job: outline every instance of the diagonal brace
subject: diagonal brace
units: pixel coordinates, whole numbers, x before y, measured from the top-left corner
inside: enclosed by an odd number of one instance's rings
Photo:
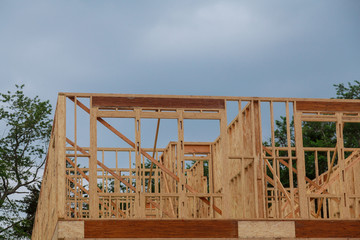
[[[171,171],[163,165],[148,154],[147,152],[140,148],[140,153],[147,158],[154,164],[160,168],[163,171],[169,175],[178,182],[180,181],[179,177],[177,176]],[[111,131],[127,143],[132,147],[135,148],[135,143],[133,142],[124,135],[117,130],[103,119],[100,116],[96,119]],[[85,111],[89,114],[90,114],[90,109],[88,108],[83,104],[79,101],[76,101],[76,104]],[[185,188],[192,193],[197,193],[197,191],[187,184],[185,184]],[[217,207],[213,204],[213,208],[217,213],[222,214],[222,210]],[[208,205],[210,205],[210,201],[209,201],[204,197],[200,197],[201,200]],[[75,101],[74,97],[69,97],[74,103]]]

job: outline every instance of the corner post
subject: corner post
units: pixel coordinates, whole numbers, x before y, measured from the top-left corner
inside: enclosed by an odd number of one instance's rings
[[[65,211],[66,197],[66,175],[65,177],[66,171],[66,149],[65,151],[66,143],[66,97],[59,94],[58,99],[57,107],[56,126],[56,154],[57,158],[56,162],[57,170],[57,192],[58,190],[57,199],[57,208],[58,218],[64,219],[66,215]]]

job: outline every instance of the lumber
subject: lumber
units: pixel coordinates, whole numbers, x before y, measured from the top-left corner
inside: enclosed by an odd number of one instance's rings
[[[224,109],[225,105],[224,100],[216,99],[203,99],[195,98],[197,99],[181,98],[166,98],[146,97],[148,98],[140,97],[99,97],[93,96],[93,105],[100,107],[136,107],[159,108],[174,108],[172,109],[180,108],[203,109]]]
[[[237,238],[246,236],[254,238],[306,238],[357,237],[357,224],[360,219],[360,177],[360,146],[348,147],[344,123],[360,124],[360,100],[260,97],[113,94],[82,93],[59,93],[58,99],[34,225],[32,239],[80,238],[112,237],[145,238]],[[319,147],[310,143],[304,144],[303,127],[305,122],[333,122],[336,126],[334,137],[337,146]],[[201,121],[205,128],[204,136],[216,131],[215,139],[206,139],[202,142],[187,139],[194,134],[186,127],[189,121]],[[173,121],[173,136],[165,131],[159,131],[160,126],[167,126],[167,121]],[[145,119],[155,119],[151,135]],[[218,123],[216,128],[206,126],[209,121]],[[126,120],[132,124],[130,129],[124,130]],[[108,139],[104,131],[114,135],[114,139]],[[279,120],[283,128],[279,129]],[[163,136],[168,140],[164,144]],[[77,220],[79,224],[70,224]]]

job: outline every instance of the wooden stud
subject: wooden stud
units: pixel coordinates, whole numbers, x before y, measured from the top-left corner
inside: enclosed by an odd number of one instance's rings
[[[90,111],[90,148],[89,152],[90,156],[89,161],[89,203],[90,217],[93,218],[98,218],[99,216],[99,199],[97,195],[97,123],[96,108],[91,106]],[[81,151],[81,147],[79,150]]]
[[[56,150],[57,179],[57,214],[60,219],[65,218],[65,195],[66,197],[65,188],[66,190],[65,183],[65,167],[66,163],[65,152],[66,117],[66,100],[65,96],[59,95],[58,100],[57,110],[58,114],[55,116],[57,117],[56,122],[56,133],[57,135],[55,145]]]
[[[230,206],[231,197],[230,196],[229,182],[230,180],[229,169],[231,166],[229,165],[228,154],[229,147],[228,144],[228,139],[226,134],[227,132],[227,121],[226,110],[221,110],[220,130],[221,156],[222,156],[223,168],[222,176],[223,190],[222,195],[223,193],[223,198],[222,202],[225,207],[222,211],[222,217],[225,218],[229,218],[230,216],[229,208],[226,206]]]
[[[340,113],[336,113],[337,118],[336,127],[337,144],[338,162],[340,174],[340,178],[339,181],[340,185],[341,201],[341,207],[340,205],[341,210],[340,212],[342,216],[340,217],[343,219],[348,219],[350,218],[349,205],[349,199],[346,192],[345,171],[345,164],[344,149],[344,145],[343,130],[344,124],[342,120],[342,114]]]
[[[135,212],[136,216],[140,218],[145,217],[145,212],[144,214],[145,209],[144,206],[145,202],[142,202],[143,198],[141,196],[142,189],[141,176],[142,169],[141,162],[141,151],[140,153],[141,145],[141,120],[139,112],[140,113],[141,109],[137,108],[136,107],[135,112],[136,116],[134,120],[135,126],[135,172],[136,180],[135,178],[136,188],[136,192],[137,194],[135,198],[135,206],[136,204]]]
[[[302,123],[301,119],[300,112],[296,111],[294,114],[294,123],[295,139],[296,149],[297,165],[297,169],[298,173],[297,176],[299,192],[299,203],[300,217],[304,219],[308,219],[309,217],[308,207],[308,203],[306,199],[306,186],[305,179],[306,175],[305,164],[305,159],[303,147]],[[294,103],[294,109],[297,109],[297,103]]]
[[[274,116],[273,103],[271,100],[270,105],[270,109],[271,129],[271,140],[272,152],[271,156],[273,157],[272,160],[272,167],[274,170],[277,169],[276,166],[277,165],[275,143],[275,132],[274,121],[275,123]],[[277,176],[277,172],[274,171],[273,174],[274,190],[274,194],[275,200],[274,198],[275,206],[275,218],[278,218],[280,213],[279,206],[278,185],[277,187],[278,181],[276,181]]]
[[[155,137],[153,150],[153,154],[152,157],[154,158],[155,156],[157,144],[158,135],[159,131],[160,121],[160,117],[157,122],[156,132]],[[149,173],[148,184],[148,192],[151,192],[151,188],[152,184],[151,183],[152,173],[154,165],[152,161],[151,163],[150,169]],[[157,186],[157,184],[154,185]],[[156,174],[155,175],[156,177]],[[155,182],[156,184],[156,181]]]
[[[289,101],[287,101],[286,104],[286,122],[287,142],[287,148],[288,146],[287,152],[289,159],[289,179],[291,204],[291,212],[293,217],[295,218],[294,208],[295,204],[294,201],[295,195],[294,191],[293,172],[293,162],[291,145],[291,141],[290,118]]]
[[[251,101],[251,121],[252,147],[253,169],[253,181],[254,197],[255,217],[256,218],[260,217],[259,216],[259,201],[258,197],[259,193],[258,194],[257,175],[257,171],[259,163],[259,157],[257,154],[257,148],[255,124],[258,129],[258,122],[255,115],[255,101]]]
[[[61,93],[59,97],[41,191],[32,239],[51,239],[58,219],[71,218],[141,218],[225,218],[298,218],[302,219],[319,218],[360,219],[359,207],[360,193],[358,172],[360,164],[360,149],[344,147],[343,127],[345,122],[360,122],[360,113],[359,100],[232,97],[168,96],[89,94],[73,94]],[[165,148],[145,148],[141,146],[140,122],[142,118],[159,118],[178,119],[178,141],[169,143]],[[302,141],[302,121],[336,121],[337,144],[335,148],[304,147]],[[220,135],[214,142],[202,143],[185,143],[183,124],[184,119],[220,119]],[[275,132],[274,103],[285,103],[286,119],[287,146],[278,147],[275,143]],[[103,125],[131,146],[126,148],[109,148],[97,146],[97,121]],[[136,124],[135,141],[132,141],[102,118],[133,118]],[[77,107],[81,108],[90,114],[90,146],[79,147],[78,127],[81,123],[78,118]],[[261,105],[265,102],[270,102],[271,138],[271,147],[262,146]],[[66,96],[74,102],[74,137],[73,142],[66,138]],[[239,105],[239,115],[227,125],[225,101],[237,101]],[[315,179],[306,178],[305,152],[315,153]],[[294,111],[295,147],[291,146],[290,115],[289,109],[292,102]],[[280,177],[282,166],[289,169],[289,188],[285,188]],[[129,168],[119,165],[119,152],[128,152]],[[320,157],[325,153],[328,163],[328,172],[320,173]],[[115,167],[106,166],[105,157],[109,151],[114,153]],[[155,166],[147,183],[148,169],[142,168],[147,158]],[[209,169],[209,180],[203,177],[204,165],[207,161]],[[81,158],[89,159],[89,167],[78,166]],[[90,101],[90,107],[85,106],[78,100],[87,97]],[[197,161],[190,169],[185,169],[185,161]],[[145,192],[146,188],[151,186],[152,178],[156,185],[152,191]],[[297,174],[297,186],[294,186],[293,173]],[[109,184],[114,181],[114,192],[110,191]],[[266,168],[270,171],[273,177],[266,176]],[[97,185],[98,180],[103,184],[101,190]],[[135,168],[131,165],[135,155]],[[244,109],[241,102],[248,102]],[[101,151],[102,158],[96,159]],[[338,165],[334,164],[338,155]],[[295,160],[297,167],[292,166]],[[70,145],[66,148],[65,141]]]
[[[176,147],[176,152],[177,170],[177,174],[179,177],[179,181],[177,189],[177,191],[179,194],[179,218],[186,218],[187,216],[187,210],[186,212],[187,206],[186,192],[185,183],[186,185],[185,176],[185,171],[184,150],[184,127],[183,110],[179,108],[178,113],[178,120],[177,124],[178,128],[178,139]]]
[[[258,157],[257,176],[258,199],[259,213],[259,218],[265,218],[266,205],[265,200],[265,184],[264,173],[263,168],[264,170],[263,151],[263,143],[262,131],[261,110],[261,101],[256,101],[255,115],[256,119],[256,128],[255,126],[256,133],[257,153],[256,153]]]

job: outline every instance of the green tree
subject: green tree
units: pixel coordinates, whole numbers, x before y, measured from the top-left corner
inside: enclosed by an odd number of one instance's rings
[[[336,143],[336,128],[335,123],[331,122],[303,122],[302,126],[303,134],[303,147],[335,147]],[[285,147],[287,146],[286,119],[286,117],[280,117],[280,120],[276,120],[275,123],[276,129],[274,133],[276,146]],[[313,152],[305,152],[305,160],[306,174],[310,179],[314,179],[316,177],[315,168],[314,164],[315,156]],[[289,169],[283,165],[280,170],[280,179],[282,183],[285,187],[289,187]],[[318,153],[319,167],[319,172],[325,172],[327,169],[326,155],[322,153]],[[290,124],[291,140],[291,145],[295,147],[294,132],[294,124],[293,119]],[[287,156],[288,152],[286,151],[280,151],[280,156]],[[295,186],[297,183],[296,176],[295,173],[293,177]],[[273,175],[269,172],[267,172],[269,176]]]
[[[336,147],[336,126],[334,122],[303,122],[302,128],[303,132],[303,143],[304,147]],[[346,123],[343,130],[344,146],[350,148],[360,148],[360,123]],[[353,84],[349,82],[347,86],[343,84],[334,84],[336,91],[336,99],[360,99],[360,82],[355,80]],[[287,146],[286,117],[281,116],[280,119],[275,121],[276,129],[274,133],[275,137],[275,146]],[[306,152],[305,155],[306,162],[305,162],[307,178],[314,179],[316,176],[314,162],[315,157],[314,153]],[[325,153],[319,153],[318,157],[319,165],[319,172],[321,173],[327,171],[327,162]],[[289,187],[289,173],[288,168],[284,166],[281,169],[280,175],[281,181],[285,187]],[[291,134],[291,143],[294,147],[294,124],[292,119],[290,126]],[[283,151],[282,156],[286,156],[287,152]],[[294,175],[294,181],[296,185],[296,175]],[[266,141],[264,145],[269,145]]]
[[[24,85],[20,86],[16,85],[16,91],[13,93],[9,92],[0,94],[0,125],[2,130],[0,140],[0,239],[29,239],[31,232],[33,218],[38,195],[35,185],[39,183],[39,173],[44,165],[46,152],[49,138],[51,131],[51,121],[49,118],[52,108],[49,101],[41,101],[38,96],[32,98],[25,96],[23,91]]]
[[[360,124],[358,123],[346,123],[344,127],[344,134],[343,132],[344,140],[344,146],[350,148],[359,148],[360,146]],[[360,99],[360,82],[354,79],[354,83],[352,83],[348,82],[348,87],[347,87],[343,84],[335,84],[336,90],[337,99]]]
[[[360,82],[356,80],[354,80],[354,83],[348,82],[348,87],[346,87],[343,83],[339,84],[334,84],[334,86],[336,89],[337,100],[338,99],[360,99]]]
[[[41,184],[37,182],[37,184],[27,186],[28,191],[29,189],[29,195],[25,196],[23,200],[19,200],[19,203],[21,203],[21,211],[27,215],[24,219],[14,226],[14,236],[18,239],[20,239],[24,237],[24,236],[29,237],[31,236],[34,222],[35,218],[38,200],[39,197]]]

